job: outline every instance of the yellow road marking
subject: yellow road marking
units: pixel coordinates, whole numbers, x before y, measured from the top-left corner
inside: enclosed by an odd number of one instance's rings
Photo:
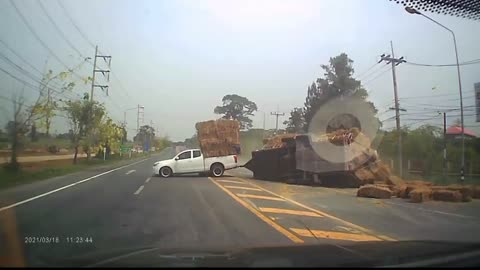
[[[245,194],[237,193],[236,195],[239,197],[247,198],[262,199],[268,200],[281,201],[285,201],[285,200],[280,198],[267,196],[255,195],[249,194]]]
[[[289,209],[275,208],[260,207],[259,209],[261,212],[272,213],[286,214],[295,215],[305,216],[318,217],[322,217],[322,216],[316,213],[308,211],[293,210]]]
[[[224,180],[220,179],[215,181],[220,182],[231,183],[240,184],[244,184],[246,183],[237,181],[229,180]]]
[[[261,191],[260,189],[248,187],[240,186],[225,186],[225,188],[238,189],[250,190],[257,191]]]
[[[382,240],[376,237],[369,235],[361,234],[357,234],[337,232],[330,231],[314,230],[299,229],[295,228],[291,228],[289,229],[301,236],[306,237],[326,238],[331,239],[339,240],[358,241],[382,241]]]
[[[229,195],[235,200],[243,206],[249,210],[263,221],[265,222],[284,235],[295,243],[304,243],[304,241],[286,229],[271,220],[266,216],[257,210],[246,202],[237,197],[237,196],[211,178],[209,177],[210,180],[221,189]]]
[[[263,188],[256,184],[252,182],[244,180],[244,179],[236,177],[236,178],[260,189],[275,196],[277,196],[287,201],[299,206],[316,213],[339,222],[343,223],[343,224],[364,232],[375,236],[383,240],[392,241],[398,241],[395,239],[387,236],[381,235],[379,235],[370,230],[359,225],[354,224],[350,222],[318,210],[310,207],[298,202],[280,195],[268,190]]]

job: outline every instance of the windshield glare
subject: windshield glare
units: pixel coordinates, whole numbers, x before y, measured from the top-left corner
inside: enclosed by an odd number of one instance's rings
[[[208,0],[184,1],[0,0],[0,266],[40,267],[83,266],[161,267],[168,266],[276,267],[411,266],[466,266],[474,261],[480,239],[480,37],[480,1],[298,0]]]

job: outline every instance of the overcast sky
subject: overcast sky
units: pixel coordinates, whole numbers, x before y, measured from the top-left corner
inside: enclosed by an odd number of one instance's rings
[[[255,102],[259,109],[254,118],[254,127],[263,127],[263,112],[266,112],[266,128],[275,127],[275,118],[269,114],[278,108],[287,115],[279,120],[283,122],[292,108],[303,106],[308,85],[323,74],[320,65],[328,62],[329,57],[345,52],[354,60],[355,74],[360,76],[379,111],[380,120],[392,117],[393,112],[383,112],[393,104],[392,74],[382,65],[373,66],[381,54],[390,52],[390,40],[394,42],[395,56],[403,56],[410,62],[432,64],[448,64],[456,62],[451,34],[422,17],[406,14],[402,5],[386,0],[249,1],[157,0],[88,0],[76,1],[66,0],[61,2],[70,14],[76,25],[93,44],[98,44],[102,54],[112,55],[112,71],[118,79],[111,79],[108,98],[101,90],[95,90],[94,98],[105,103],[114,121],[123,122],[124,111],[140,104],[145,107],[145,124],[153,123],[154,127],[159,128],[161,135],[168,135],[174,140],[182,140],[194,134],[196,122],[219,117],[212,113],[225,94],[239,94]],[[457,77],[455,67],[433,68],[403,64],[397,67],[398,86],[401,106],[408,110],[402,118],[404,124],[433,116],[418,114],[424,108],[454,108],[459,106]],[[84,39],[56,0],[41,1],[53,20],[71,43],[80,51],[81,56],[63,39],[42,11],[38,1],[15,0],[15,4],[41,40],[69,67],[78,65],[83,57],[93,57],[94,48]],[[58,72],[65,69],[45,47],[37,40],[20,18],[10,1],[0,0],[0,39],[39,70],[51,69]],[[454,17],[425,13],[451,28],[457,34],[460,62],[480,58],[480,22]],[[480,81],[480,64],[461,67],[464,96],[466,126],[480,126],[475,120],[473,104],[473,84]],[[22,84],[0,71],[0,96],[9,97],[22,91]],[[0,43],[0,53],[30,72],[36,73]],[[0,58],[0,67],[14,75],[35,84],[12,65]],[[10,117],[11,105],[6,100],[0,100],[0,105],[5,108],[0,121],[2,128]],[[136,110],[129,110],[126,115],[130,136],[136,127]],[[59,133],[69,130],[65,120],[56,117],[53,130]],[[88,62],[75,72],[80,76],[90,76],[92,67]],[[69,98],[77,98],[91,87],[79,84]],[[24,93],[30,101],[38,92],[25,86]],[[458,111],[450,113],[449,124],[459,117]],[[439,117],[426,122],[438,125],[443,121]],[[392,128],[395,121],[385,121],[385,127]],[[98,83],[104,83],[100,74]],[[438,95],[432,99],[424,96]],[[480,129],[472,127],[478,134]]]

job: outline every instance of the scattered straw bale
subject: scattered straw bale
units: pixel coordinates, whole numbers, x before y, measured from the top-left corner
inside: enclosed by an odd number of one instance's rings
[[[405,185],[405,181],[403,180],[399,177],[394,175],[390,175],[385,182],[388,184],[397,186],[401,186]]]
[[[432,190],[428,188],[424,187],[423,188],[419,188],[415,189],[409,193],[410,201],[416,203],[420,203],[424,201],[427,201],[432,199]]]
[[[369,184],[373,184],[375,180],[375,178],[374,174],[370,171],[364,168],[362,168],[355,171],[355,175],[361,180],[362,185]]]
[[[374,198],[383,199],[387,199],[391,198],[392,194],[391,190],[385,187],[382,187],[374,185],[367,185],[360,187],[357,192],[357,196],[360,197]]]
[[[433,199],[437,201],[457,202],[461,202],[462,200],[462,195],[459,191],[445,190],[434,190],[433,193]]]
[[[410,185],[425,186],[433,186],[433,183],[431,182],[429,182],[421,180],[407,180],[409,181],[405,181],[405,183]]]
[[[476,185],[472,186],[471,185],[473,198],[478,199],[480,198],[480,186],[474,186]]]

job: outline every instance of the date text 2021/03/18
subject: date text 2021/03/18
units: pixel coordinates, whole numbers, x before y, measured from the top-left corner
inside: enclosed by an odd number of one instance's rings
[[[93,238],[91,237],[67,236],[69,237],[47,236],[33,236],[29,237],[24,237],[24,243],[27,244],[57,244],[61,243],[74,244],[86,244],[93,243]]]

